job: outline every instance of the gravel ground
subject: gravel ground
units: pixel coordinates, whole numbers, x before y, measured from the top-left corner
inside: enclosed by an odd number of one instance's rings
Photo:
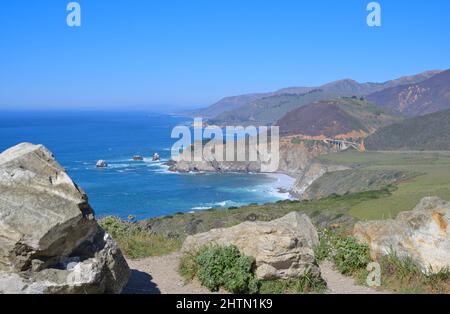
[[[180,255],[180,253],[174,253],[169,255],[160,257],[152,257],[139,260],[128,260],[128,264],[132,270],[132,275],[128,284],[123,293],[128,294],[210,294],[209,290],[199,285],[197,281],[185,284],[183,280],[177,271]],[[382,293],[369,288],[356,285],[353,279],[342,275],[333,269],[333,266],[329,261],[321,265],[322,276],[327,282],[330,294],[375,294]]]
[[[203,287],[196,281],[186,284],[177,272],[180,255],[180,253],[174,253],[166,256],[145,258],[140,260],[126,260],[132,270],[132,274],[129,282],[123,293],[128,294],[210,294],[211,292],[207,289]]]
[[[326,262],[320,265],[322,277],[327,283],[328,289],[328,293],[333,294],[379,294],[384,293],[367,287],[356,285],[353,279],[349,277],[344,276],[335,270],[331,262]]]

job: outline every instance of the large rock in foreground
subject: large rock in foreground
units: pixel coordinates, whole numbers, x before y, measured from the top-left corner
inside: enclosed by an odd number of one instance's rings
[[[53,158],[52,154],[43,146],[23,143],[0,154],[0,293],[119,293],[128,281],[130,270],[117,245],[97,224],[93,211],[88,203],[86,193],[76,186],[64,170]]]
[[[257,269],[256,273],[259,279],[281,279],[298,278],[307,273],[319,277],[320,271],[314,255],[314,248],[318,243],[318,235],[316,229],[306,215],[293,212],[282,218],[269,222],[245,222],[241,224],[230,228],[218,229],[214,229],[208,232],[187,237],[181,249],[185,252],[197,249],[203,246],[212,244],[223,245],[236,245],[244,255],[255,257]]]
[[[450,202],[446,202],[436,197],[429,197],[423,199],[414,210],[400,213],[395,220],[390,220],[362,222],[356,224],[354,230],[355,236],[360,240],[368,244],[371,250],[371,254],[374,259],[394,253],[401,259],[405,259],[410,258],[421,268],[424,273],[436,273],[450,267],[450,234],[449,230],[450,214]]]

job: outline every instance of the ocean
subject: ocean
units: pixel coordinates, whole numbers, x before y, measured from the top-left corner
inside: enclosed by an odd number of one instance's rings
[[[98,217],[113,215],[126,219],[130,215],[143,219],[173,214],[179,212],[190,212],[215,208],[226,208],[254,203],[262,204],[289,198],[289,194],[279,192],[279,188],[288,188],[293,183],[291,178],[281,175],[249,174],[217,174],[213,173],[181,174],[169,172],[164,162],[170,160],[170,148],[177,139],[171,139],[171,130],[177,125],[186,125],[192,122],[189,118],[139,112],[10,112],[0,112],[0,152],[21,142],[28,142],[45,145],[55,156],[58,162],[64,167],[75,182],[87,192],[90,203]],[[96,169],[96,162],[101,159],[107,160],[109,167],[105,169]],[[155,153],[159,153],[162,158],[160,162],[153,162],[150,157]],[[141,155],[145,157],[143,161],[132,161],[133,155]]]

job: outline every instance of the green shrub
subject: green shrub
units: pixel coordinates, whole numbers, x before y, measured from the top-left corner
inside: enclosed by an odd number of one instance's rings
[[[333,257],[333,259],[338,270],[343,274],[351,274],[366,268],[371,261],[369,249],[367,245],[359,243],[355,238],[351,237],[337,237],[334,247],[336,251]]]
[[[198,252],[196,251],[191,251],[186,253],[181,256],[178,271],[186,283],[192,281],[196,276],[198,271],[198,267],[197,260]]]
[[[196,259],[198,267],[198,271],[197,275],[201,284],[212,291],[217,291],[222,287],[233,293],[258,293],[258,283],[254,273],[255,262],[254,258],[241,255],[238,248],[234,246],[228,246],[224,247],[218,246],[212,246],[210,247],[205,247],[200,250]]]
[[[315,249],[315,256],[318,261],[328,260],[332,260],[335,264],[338,270],[343,274],[350,275],[365,269],[371,261],[369,249],[367,245],[359,243],[355,238],[336,234],[328,230],[319,231],[319,244]]]
[[[183,255],[180,261],[179,272],[186,281],[189,281],[196,277],[202,285],[212,291],[218,291],[221,287],[232,293],[249,294],[259,293],[266,294],[325,292],[327,283],[319,277],[314,276],[309,273],[298,279],[286,280],[270,280],[258,281],[254,274],[255,264],[254,258],[242,255],[237,247],[233,246],[206,246],[197,251],[192,251]]]
[[[242,255],[237,247],[233,246],[205,246],[199,250],[186,253],[182,257],[180,261],[179,270],[180,275],[187,281],[192,280],[196,276],[201,284],[212,291],[218,291],[221,287],[232,293],[252,294],[259,292],[259,282],[254,275],[255,263],[254,258]]]

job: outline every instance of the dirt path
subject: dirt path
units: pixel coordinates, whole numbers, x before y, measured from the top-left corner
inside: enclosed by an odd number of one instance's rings
[[[127,294],[210,294],[209,290],[199,285],[196,281],[185,285],[183,280],[177,271],[180,255],[180,253],[174,253],[169,255],[160,257],[152,257],[139,260],[126,260],[132,270],[132,274],[129,283],[123,292]]]
[[[128,260],[128,264],[132,270],[132,276],[127,286],[123,292],[127,294],[207,294],[211,293],[205,288],[199,285],[197,281],[185,285],[182,278],[177,271],[180,255],[180,253],[174,253],[170,255],[159,257],[152,257],[139,260]],[[356,285],[353,279],[342,275],[334,270],[331,263],[327,262],[321,265],[322,276],[327,282],[330,294],[372,294],[381,293],[372,289]]]
[[[327,283],[328,289],[328,293],[333,294],[378,294],[383,293],[376,290],[367,287],[356,285],[354,281],[351,277],[347,277],[341,274],[334,269],[332,262],[326,262],[320,265],[322,277]]]

